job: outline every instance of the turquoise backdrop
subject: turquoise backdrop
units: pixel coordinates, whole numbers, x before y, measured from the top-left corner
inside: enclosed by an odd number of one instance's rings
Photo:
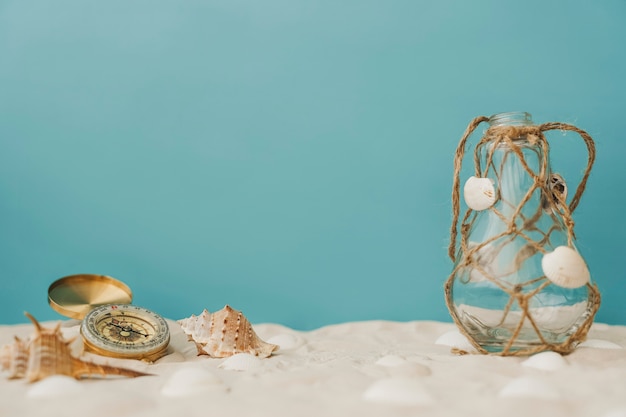
[[[175,319],[228,304],[245,312],[252,322],[275,322],[302,329],[353,320],[450,320],[444,303],[443,284],[452,269],[447,250],[451,213],[452,154],[467,124],[475,116],[515,110],[529,111],[536,122],[559,121],[571,123],[589,132],[597,142],[598,158],[575,218],[578,244],[604,297],[597,321],[626,324],[624,267],[626,151],[626,3],[622,0],[585,1],[297,0],[54,0],[0,0],[0,323],[25,322],[25,309],[42,320],[63,318],[47,305],[47,288],[56,278],[77,273],[108,274],[126,282],[134,291],[134,302]],[[552,167],[575,185],[586,163],[585,145],[576,135],[551,133]]]

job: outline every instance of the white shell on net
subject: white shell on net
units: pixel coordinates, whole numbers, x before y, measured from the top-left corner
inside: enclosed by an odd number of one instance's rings
[[[542,259],[542,268],[546,277],[556,285],[566,288],[578,288],[587,284],[590,280],[590,273],[584,260],[580,254],[575,250],[567,246],[558,246],[555,250],[544,255]]]
[[[227,305],[221,310],[211,313],[205,309],[199,316],[193,316],[178,321],[183,331],[187,334],[189,339],[195,342],[198,350],[198,355],[207,355],[218,358],[222,358],[241,353],[246,353],[265,358],[270,356],[274,351],[278,350],[279,346],[265,342],[258,337],[246,317],[240,312]]]
[[[468,207],[474,210],[479,211],[484,210],[492,206],[496,200],[496,194],[493,182],[490,178],[482,178],[471,176],[465,183],[463,192],[465,201]]]

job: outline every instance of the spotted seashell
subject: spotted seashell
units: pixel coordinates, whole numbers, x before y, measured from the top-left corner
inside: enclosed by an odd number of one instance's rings
[[[53,375],[63,375],[73,377],[77,379],[94,375],[103,376],[114,375],[132,377],[148,375],[137,371],[89,362],[73,356],[69,346],[71,342],[64,339],[60,330],[60,323],[54,328],[43,328],[32,315],[25,313],[35,326],[35,332],[26,342],[16,338],[12,345],[5,346],[0,350],[2,359],[0,360],[3,369],[9,370],[9,378],[25,378],[30,382],[38,381]]]
[[[198,316],[193,315],[186,319],[179,320],[178,322],[191,341],[195,342],[198,350],[198,355],[206,354],[212,357],[222,358],[241,353],[248,353],[255,356],[268,357],[280,347],[266,342],[258,337],[246,317],[240,312],[226,305],[223,309],[210,314],[206,309]]]
[[[496,194],[493,182],[490,178],[481,178],[472,176],[465,182],[463,193],[465,202],[470,209],[478,211],[484,210],[491,207],[496,202]]]
[[[578,288],[587,284],[590,280],[590,273],[584,260],[580,254],[574,249],[567,246],[558,246],[555,250],[544,255],[542,259],[542,268],[545,275],[550,281],[559,286],[566,288]]]

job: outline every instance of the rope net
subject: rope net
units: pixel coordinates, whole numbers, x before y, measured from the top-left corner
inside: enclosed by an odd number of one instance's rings
[[[500,191],[504,165],[514,159],[530,185],[527,190],[520,190],[518,201],[510,201],[500,192],[496,192],[496,203],[487,209],[490,215],[504,225],[498,233],[492,233],[482,242],[470,242],[469,236],[476,224],[477,212],[469,207],[461,219],[459,232],[460,206],[460,174],[467,141],[479,124],[490,119],[483,115],[471,121],[460,141],[454,157],[454,174],[452,195],[453,219],[450,234],[449,256],[456,265],[444,286],[446,302],[451,315],[460,330],[480,353],[493,353],[501,355],[527,355],[547,350],[568,354],[585,339],[600,304],[600,295],[596,285],[590,282],[585,285],[587,298],[582,314],[558,342],[548,338],[543,328],[544,318],[537,316],[532,307],[542,303],[539,298],[555,284],[540,273],[526,277],[520,273],[531,260],[546,254],[553,244],[555,232],[564,233],[567,246],[572,247],[575,239],[573,213],[580,201],[595,159],[595,148],[593,140],[586,132],[572,125],[561,123],[550,123],[528,126],[491,126],[476,145],[474,153],[475,176],[480,178],[493,177]],[[492,288],[500,291],[507,300],[501,311],[502,317],[494,323],[494,328],[505,326],[509,329],[497,352],[487,350],[481,340],[477,340],[465,317],[460,317],[453,299],[454,286],[469,284],[470,271]],[[587,165],[580,182],[569,204],[565,202],[567,189],[560,175],[549,172],[549,145],[543,133],[551,130],[574,131],[584,140],[588,153]],[[515,248],[513,260],[505,272],[495,273],[488,263],[505,251],[510,251]],[[550,220],[546,228],[546,216]]]

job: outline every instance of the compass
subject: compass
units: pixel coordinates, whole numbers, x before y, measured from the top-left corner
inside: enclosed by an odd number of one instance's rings
[[[170,335],[167,323],[160,315],[147,309],[129,304],[111,304],[98,307],[92,310],[84,317],[80,330],[86,349],[94,353],[111,357],[146,360],[152,362],[165,355],[169,344]]]

